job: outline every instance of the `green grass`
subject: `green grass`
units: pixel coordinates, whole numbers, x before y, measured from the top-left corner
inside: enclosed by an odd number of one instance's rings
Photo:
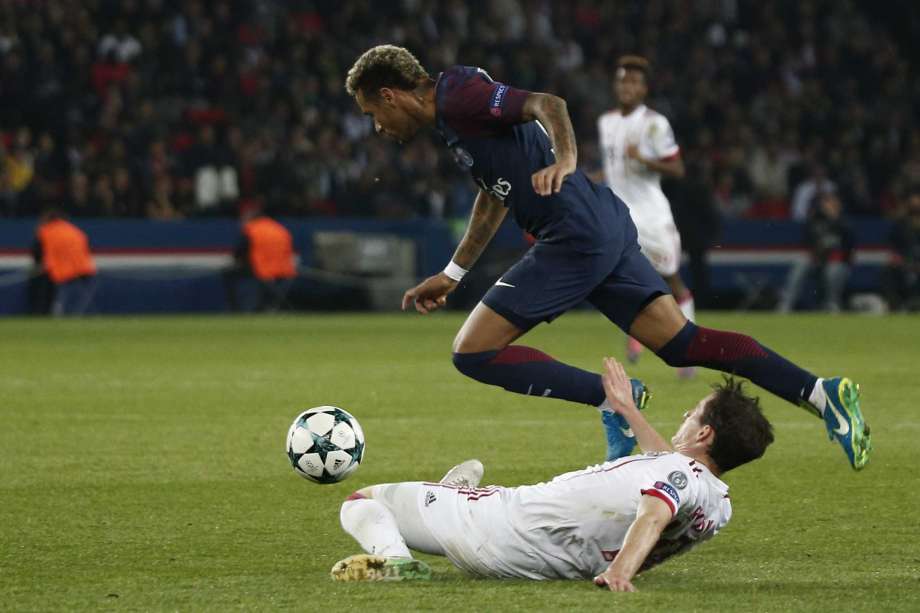
[[[50,321],[11,319],[0,321],[0,610],[371,610],[852,611],[920,610],[920,382],[920,319],[808,316],[702,315],[707,325],[745,331],[819,374],[846,374],[862,384],[864,411],[873,428],[874,454],[867,471],[853,474],[839,448],[828,443],[822,424],[802,411],[764,394],[765,409],[776,427],[777,440],[764,459],[727,475],[736,509],[732,523],[715,540],[638,578],[638,594],[612,594],[584,582],[494,581],[468,578],[442,559],[428,557],[437,579],[424,585],[333,585],[327,573],[335,561],[359,550],[338,525],[338,503],[354,489],[377,482],[436,478],[457,461],[478,456],[486,465],[486,481],[509,485],[532,482],[600,460],[603,452],[602,432],[594,410],[557,401],[516,396],[462,377],[450,365],[450,342],[462,319],[458,315],[302,316],[267,318],[169,318]],[[359,416],[367,437],[365,464],[344,484],[320,487],[294,476],[282,449],[289,421],[304,407],[336,403]],[[530,334],[525,341],[579,366],[597,369],[603,354],[622,354],[623,336],[597,314],[573,313]],[[693,382],[681,382],[655,357],[647,354],[633,371],[655,390],[649,419],[667,435],[718,374],[706,371]]]

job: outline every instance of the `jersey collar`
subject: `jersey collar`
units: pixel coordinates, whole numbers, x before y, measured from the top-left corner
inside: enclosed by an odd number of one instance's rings
[[[627,114],[623,113],[622,108],[620,111],[621,115],[625,118],[636,116],[643,114],[647,108],[644,103],[635,107],[631,113]]]
[[[692,462],[692,468],[695,472],[699,470],[699,476],[711,482],[722,495],[727,495],[729,490],[729,486],[710,471],[708,467],[697,461]]]
[[[438,75],[435,86],[435,131],[441,136],[451,153],[456,164],[463,170],[468,170],[473,166],[474,161],[470,153],[461,146],[460,138],[456,131],[450,126],[444,120],[440,112],[440,106],[441,92],[440,88],[443,72]]]
[[[435,86],[435,129],[445,142],[450,149],[459,142],[459,137],[455,131],[444,121],[440,111],[441,104],[441,90],[440,88],[444,72],[438,74]]]

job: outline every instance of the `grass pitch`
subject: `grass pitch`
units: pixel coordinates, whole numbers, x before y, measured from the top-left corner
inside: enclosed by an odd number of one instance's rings
[[[377,610],[866,611],[920,611],[920,441],[920,382],[920,319],[907,317],[701,315],[706,325],[744,331],[818,374],[846,374],[862,385],[864,411],[873,429],[874,455],[866,471],[853,474],[839,448],[828,443],[821,422],[763,392],[765,407],[778,438],[761,461],[726,474],[736,508],[732,523],[715,540],[638,578],[636,594],[612,594],[584,582],[535,582],[470,579],[442,559],[423,556],[435,569],[437,579],[427,584],[383,585],[333,584],[327,575],[334,562],[359,550],[338,525],[338,504],[351,490],[377,482],[438,478],[457,461],[478,456],[486,466],[486,482],[510,485],[536,481],[601,460],[604,447],[599,420],[594,410],[553,400],[521,397],[465,379],[450,364],[450,343],[461,315],[399,315],[106,319],[59,321],[7,319],[0,327],[0,610]],[[364,465],[344,484],[320,487],[294,476],[282,447],[288,424],[299,411],[320,404],[340,404],[360,418],[368,440]],[[623,335],[595,313],[573,313],[528,335],[523,341],[583,367],[599,369],[601,355],[622,353]],[[629,372],[646,380],[655,394],[647,414],[654,425],[670,436],[683,411],[705,394],[718,375],[705,370],[695,381],[682,382],[652,354]]]

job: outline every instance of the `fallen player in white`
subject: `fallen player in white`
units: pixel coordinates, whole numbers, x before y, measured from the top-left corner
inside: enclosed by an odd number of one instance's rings
[[[762,456],[773,439],[772,428],[761,412],[758,400],[744,395],[740,383],[727,379],[686,414],[669,446],[634,405],[630,382],[621,364],[611,358],[605,360],[604,388],[612,409],[626,418],[644,454],[623,457],[581,470],[563,474],[546,483],[516,487],[477,487],[483,474],[482,464],[472,459],[453,468],[440,483],[408,482],[371,486],[354,493],[341,507],[341,525],[368,552],[341,560],[332,568],[332,579],[347,581],[430,579],[428,564],[412,558],[411,550],[448,557],[455,566],[477,575],[505,578],[552,579],[589,579],[614,591],[636,591],[631,579],[637,574],[716,535],[732,517],[727,485],[720,480],[720,474]]]

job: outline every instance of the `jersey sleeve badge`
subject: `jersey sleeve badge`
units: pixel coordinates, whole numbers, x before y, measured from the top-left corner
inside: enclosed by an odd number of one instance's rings
[[[641,494],[653,496],[663,501],[667,504],[671,511],[672,516],[676,514],[681,502],[681,498],[677,488],[666,482],[662,481],[655,481],[652,487],[641,490]]]
[[[497,117],[501,117],[502,113],[502,103],[509,89],[507,85],[500,83],[496,83],[496,87],[490,98],[490,107],[489,111],[492,116]]]
[[[686,488],[688,481],[686,474],[678,470],[676,470],[671,472],[668,476],[668,482],[675,487],[680,490],[682,490]]]

